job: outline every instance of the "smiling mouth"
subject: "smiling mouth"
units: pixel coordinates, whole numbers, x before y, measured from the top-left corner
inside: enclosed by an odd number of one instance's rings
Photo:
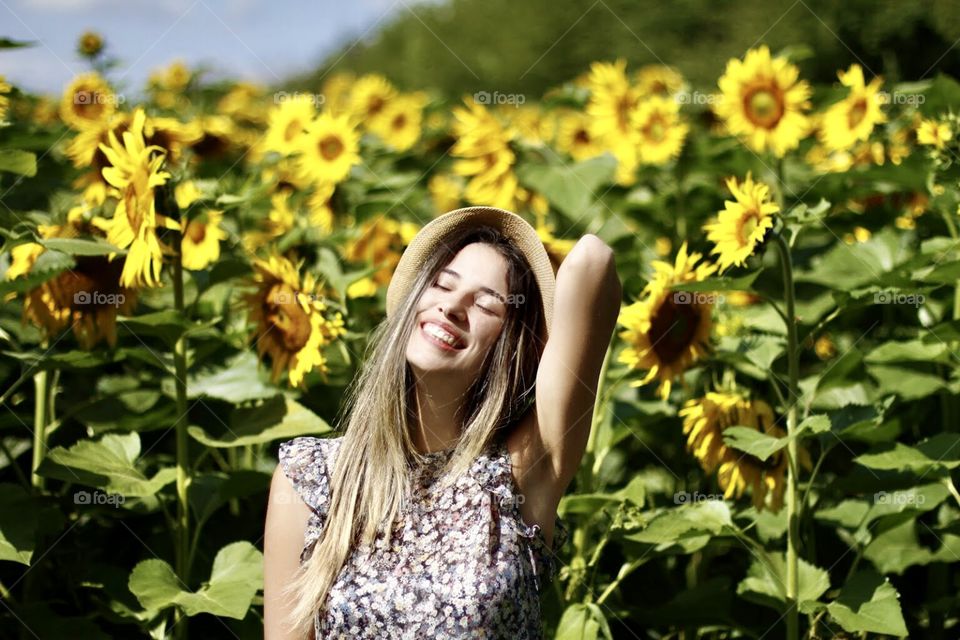
[[[453,336],[438,326],[428,321],[421,324],[420,329],[421,333],[425,339],[441,349],[450,350],[461,350],[466,347],[461,340]]]

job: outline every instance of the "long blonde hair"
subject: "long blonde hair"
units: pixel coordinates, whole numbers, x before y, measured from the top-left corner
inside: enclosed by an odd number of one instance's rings
[[[437,480],[447,487],[468,470],[476,456],[520,418],[532,405],[537,368],[543,348],[543,317],[539,289],[527,262],[514,245],[494,227],[466,227],[448,237],[442,249],[435,252],[423,266],[409,294],[392,317],[384,320],[374,329],[359,370],[344,400],[345,432],[330,477],[331,501],[321,535],[283,594],[296,600],[288,621],[293,630],[308,637],[316,615],[321,615],[329,592],[354,547],[372,544],[381,529],[389,535],[410,498],[410,464],[424,460],[412,441],[411,428],[417,419],[414,399],[415,381],[406,357],[407,344],[414,329],[416,309],[420,296],[462,247],[477,241],[490,245],[507,259],[507,284],[516,304],[508,304],[503,329],[486,357],[480,374],[468,389],[459,411],[461,432],[456,447]]]

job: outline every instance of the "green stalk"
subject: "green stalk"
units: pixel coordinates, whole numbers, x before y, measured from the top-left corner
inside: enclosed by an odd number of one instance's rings
[[[786,305],[788,343],[787,348],[788,361],[787,432],[789,439],[787,448],[788,466],[786,478],[786,502],[788,522],[786,564],[787,573],[786,596],[788,609],[787,614],[787,640],[798,640],[799,628],[798,601],[799,539],[799,524],[797,475],[798,443],[794,436],[797,426],[797,409],[799,370],[799,356],[795,308],[795,294],[791,258],[788,244],[782,233],[775,233],[774,244],[779,251],[784,285],[784,293]]]
[[[46,454],[46,426],[49,421],[49,371],[42,370],[33,375],[35,389],[34,420],[32,459],[32,467],[31,483],[38,494],[44,487],[44,479],[35,472]],[[48,343],[45,338],[41,343],[41,349],[45,351],[48,347]]]
[[[177,470],[176,484],[177,498],[177,530],[175,534],[175,554],[176,572],[183,585],[189,585],[190,528],[188,502],[188,491],[190,483],[190,470],[187,428],[189,422],[188,418],[186,378],[187,372],[187,343],[185,335],[181,335],[176,342],[174,348],[175,380],[177,413],[179,417],[176,426],[176,448]],[[182,234],[177,230],[174,241],[173,279],[175,307],[181,317],[184,313],[184,296],[182,254]],[[180,624],[183,613],[180,608],[174,607],[174,622],[175,638],[181,640],[187,636],[186,622]]]

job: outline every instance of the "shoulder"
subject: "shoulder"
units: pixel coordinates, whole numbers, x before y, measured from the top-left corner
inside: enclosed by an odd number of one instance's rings
[[[343,436],[328,438],[322,438],[310,436],[301,436],[281,443],[278,452],[278,471],[283,473],[290,482],[303,502],[315,512],[325,511],[329,498],[329,482],[337,450],[342,442]]]

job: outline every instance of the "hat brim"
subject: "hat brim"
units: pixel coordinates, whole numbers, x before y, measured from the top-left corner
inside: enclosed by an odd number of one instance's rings
[[[388,287],[386,299],[386,310],[388,318],[394,313],[411,290],[420,267],[443,243],[452,232],[467,226],[472,227],[486,225],[496,228],[513,241],[528,263],[537,283],[540,292],[543,314],[543,324],[541,330],[544,341],[548,338],[553,316],[553,306],[556,277],[548,253],[535,229],[519,215],[503,209],[485,206],[473,206],[458,209],[442,214],[428,223],[419,231],[403,253]]]

